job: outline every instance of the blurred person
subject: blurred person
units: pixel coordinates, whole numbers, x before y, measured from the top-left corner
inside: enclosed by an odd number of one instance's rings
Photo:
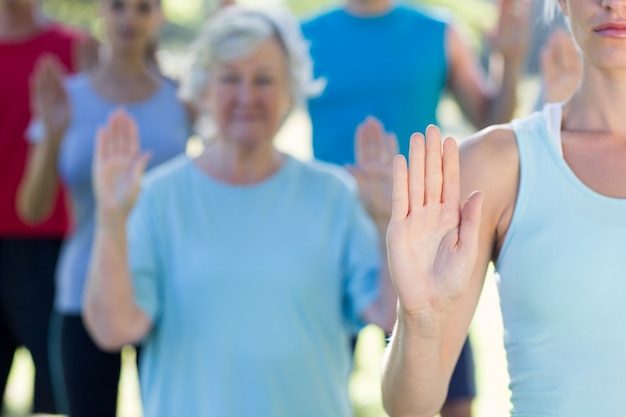
[[[96,238],[85,298],[86,323],[100,347],[114,351],[129,343],[143,343],[140,383],[145,414],[150,417],[180,415],[207,416],[309,417],[353,415],[347,388],[351,360],[348,342],[353,330],[371,322],[389,330],[395,319],[396,297],[388,277],[384,237],[390,214],[390,203],[366,197],[391,191],[391,156],[397,151],[396,143],[371,135],[359,134],[360,157],[352,171],[359,173],[365,204],[361,203],[356,182],[343,168],[319,162],[303,162],[278,151],[272,142],[289,112],[321,87],[313,81],[310,57],[297,20],[287,12],[255,10],[234,6],[221,9],[201,32],[190,54],[195,58],[186,86],[213,127],[214,139],[196,159],[183,156],[152,171],[139,193],[139,182],[147,155],[138,151],[139,136],[131,118],[120,112],[99,135],[94,167],[97,208]]]
[[[54,191],[61,182],[69,191],[74,227],[62,246],[59,263],[56,269],[56,293],[50,343],[50,356],[63,365],[53,371],[55,393],[59,407],[72,417],[114,416],[116,412],[121,357],[119,352],[104,352],[93,343],[85,330],[82,319],[83,309],[82,297],[92,245],[96,211],[93,194],[91,172],[94,140],[98,127],[104,124],[111,113],[120,106],[135,117],[145,140],[143,146],[152,152],[151,167],[184,152],[190,129],[189,114],[177,96],[176,87],[156,70],[153,52],[155,36],[164,19],[159,0],[100,0],[100,11],[108,42],[101,49],[97,63],[88,71],[64,80],[57,61],[48,57],[39,62],[32,85],[33,103],[37,119],[30,127],[30,140],[35,143],[19,190],[18,205],[21,216],[27,223],[36,224],[47,220],[52,213]]]
[[[309,105],[313,135],[313,152],[316,159],[342,165],[354,163],[353,133],[356,126],[367,117],[375,117],[387,130],[398,138],[401,153],[407,157],[411,134],[437,122],[437,108],[442,94],[447,89],[451,92],[467,119],[478,128],[494,123],[509,121],[515,109],[517,84],[523,71],[528,40],[526,31],[529,24],[529,1],[501,0],[499,19],[491,42],[503,60],[503,74],[485,74],[477,55],[466,42],[458,29],[446,19],[422,8],[402,5],[390,0],[346,0],[341,7],[325,12],[302,24],[304,33],[311,43],[311,53],[314,60],[315,76],[326,80],[327,84],[323,94],[310,100]],[[472,354],[468,338],[451,384],[448,401],[442,413],[446,417],[471,416],[471,400],[475,394]]]
[[[0,166],[2,170],[0,177],[0,400],[3,396],[15,350],[24,345],[30,352],[35,368],[33,413],[56,413],[52,390],[47,353],[49,324],[54,292],[54,271],[60,246],[68,225],[64,196],[57,186],[50,190],[50,215],[46,221],[34,227],[20,220],[16,210],[17,189],[25,167],[29,147],[25,134],[31,115],[31,105],[29,93],[29,78],[38,59],[44,55],[55,56],[65,71],[73,72],[78,68],[88,36],[76,30],[43,18],[39,0],[0,0],[0,100]]]
[[[494,261],[499,277],[498,281],[512,396],[511,416],[542,416],[563,417],[620,416],[623,408],[623,390],[626,385],[626,333],[621,331],[626,311],[622,296],[626,291],[623,274],[626,269],[626,182],[626,132],[623,113],[626,97],[626,0],[554,0],[545,2],[547,10],[554,14],[556,7],[568,18],[574,40],[582,55],[582,77],[573,95],[563,103],[549,103],[530,116],[481,131],[461,145],[460,166],[454,140],[446,140],[442,146],[439,132],[433,126],[426,131],[426,149],[420,136],[413,139],[408,172],[400,158],[396,164],[393,214],[388,236],[390,266],[399,297],[398,321],[388,351],[383,380],[383,401],[390,416],[433,416],[443,402],[448,381],[478,301],[489,261]],[[482,207],[480,194],[472,194],[460,211],[460,203],[473,189],[484,192]]]

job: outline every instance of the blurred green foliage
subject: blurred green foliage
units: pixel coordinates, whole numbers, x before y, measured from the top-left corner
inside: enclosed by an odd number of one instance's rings
[[[162,33],[161,37],[166,45],[183,45],[191,40],[202,23],[215,8],[218,0],[162,0],[163,5],[168,21]],[[413,4],[448,8],[468,30],[475,44],[479,43],[483,33],[495,19],[495,8],[490,0],[411,0]],[[97,36],[102,37],[98,16],[98,7],[101,0],[47,0],[43,2],[45,13],[52,18],[87,29]],[[239,0],[243,3],[254,5],[279,4],[285,5],[295,12],[298,16],[305,17],[327,8],[341,4],[343,0]]]

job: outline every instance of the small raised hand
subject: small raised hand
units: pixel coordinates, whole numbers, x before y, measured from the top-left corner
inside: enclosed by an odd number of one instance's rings
[[[391,213],[392,184],[393,170],[393,158],[398,152],[397,138],[394,134],[385,132],[381,122],[373,117],[369,117],[356,128],[355,143],[356,165],[347,167],[357,181],[362,201],[372,218],[380,225],[387,226]]]
[[[31,103],[33,112],[42,123],[46,133],[46,137],[59,145],[70,122],[71,112],[70,103],[63,82],[63,70],[61,65],[55,57],[48,55],[44,55],[37,63],[33,74],[30,81],[30,87]]]
[[[550,37],[547,43],[541,51],[541,70],[543,81],[545,102],[561,102],[570,98],[580,83],[582,76],[582,63],[580,54],[577,49],[576,45],[570,34],[562,29],[557,29]]]
[[[124,223],[136,201],[140,190],[141,178],[149,160],[150,153],[140,153],[140,143],[137,127],[133,119],[123,111],[118,110],[109,119],[107,125],[98,131],[94,150],[93,171],[94,192],[96,200],[98,213],[107,220]]]
[[[530,28],[532,3],[531,0],[500,0],[499,17],[495,31],[489,35],[490,43],[494,49],[498,50],[505,58],[515,61],[521,62],[525,57],[529,46],[530,40],[529,30]]]
[[[442,143],[440,132],[436,126],[428,126],[425,139],[422,134],[414,134],[411,139],[408,170],[404,156],[395,156],[393,167],[393,210],[387,236],[388,253],[392,280],[396,288],[401,308],[409,314],[419,314],[426,311],[445,311],[465,291],[477,257],[482,194],[478,192],[472,194],[461,208],[460,201],[459,149],[454,139],[449,138]]]

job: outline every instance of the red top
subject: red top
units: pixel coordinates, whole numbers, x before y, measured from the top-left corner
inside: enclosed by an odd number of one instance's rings
[[[32,37],[15,42],[0,42],[0,238],[30,238],[63,237],[68,229],[68,214],[66,208],[64,192],[59,191],[53,214],[48,220],[34,227],[26,225],[19,218],[16,211],[16,198],[18,186],[26,165],[29,144],[24,135],[31,119],[29,92],[29,78],[39,57],[45,54],[54,54],[70,73],[75,70],[75,51],[79,41],[85,37],[78,32],[58,25],[50,25]]]

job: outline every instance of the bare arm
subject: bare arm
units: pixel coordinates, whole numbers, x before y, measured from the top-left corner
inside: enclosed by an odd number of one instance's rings
[[[459,355],[482,288],[487,267],[493,255],[501,223],[516,192],[516,152],[514,139],[510,133],[501,141],[485,140],[483,136],[503,136],[502,132],[482,133],[465,145],[461,154],[463,178],[459,193],[459,162],[455,154],[456,146],[453,140],[445,140],[442,159],[438,137],[431,126],[427,132],[426,150],[421,144],[423,137],[416,135],[412,138],[409,171],[399,162],[394,169],[394,213],[388,234],[388,246],[392,277],[399,295],[398,320],[385,359],[383,375],[383,404],[391,417],[418,416],[431,416],[438,413],[444,401],[453,369]],[[476,189],[483,189],[485,200],[481,207],[480,194],[469,194]],[[460,196],[469,196],[460,212]],[[426,180],[419,176],[419,172],[426,172]],[[505,146],[494,144],[489,142],[505,142]],[[442,196],[441,200],[433,190],[438,190]],[[493,168],[485,163],[495,163]]]
[[[59,151],[70,117],[70,105],[62,81],[62,73],[60,65],[53,57],[47,56],[39,61],[31,81],[31,100],[34,108],[34,112],[44,126],[44,138],[31,148],[24,175],[19,187],[17,199],[17,210],[21,218],[28,223],[35,224],[46,220],[52,213],[58,191],[58,174],[57,167]]]
[[[141,177],[149,158],[148,154],[140,154],[136,127],[130,118],[119,111],[111,119],[107,127],[99,132],[94,157],[94,186],[97,204],[96,226],[92,258],[84,295],[84,320],[89,333],[100,347],[107,350],[118,350],[125,345],[139,341],[148,333],[152,325],[151,321],[135,302],[132,282],[127,257],[126,221],[138,195]]]
[[[501,74],[485,74],[474,52],[454,28],[449,27],[446,36],[446,44],[449,67],[448,85],[464,114],[479,129],[493,124],[509,122],[513,116],[517,102],[517,85],[522,75],[529,41],[528,32],[531,6],[527,0],[501,0],[500,15],[496,31],[492,36],[492,43],[502,59]]]
[[[396,312],[397,296],[391,280],[387,260],[386,234],[391,215],[392,163],[394,157],[398,152],[397,138],[392,134],[386,133],[380,121],[372,117],[369,117],[357,127],[355,149],[357,164],[349,169],[357,181],[361,198],[368,212],[374,221],[378,230],[381,265],[379,275],[379,285],[380,291],[378,299],[363,314],[363,322],[375,324],[382,328],[386,333],[390,333],[396,320]]]

